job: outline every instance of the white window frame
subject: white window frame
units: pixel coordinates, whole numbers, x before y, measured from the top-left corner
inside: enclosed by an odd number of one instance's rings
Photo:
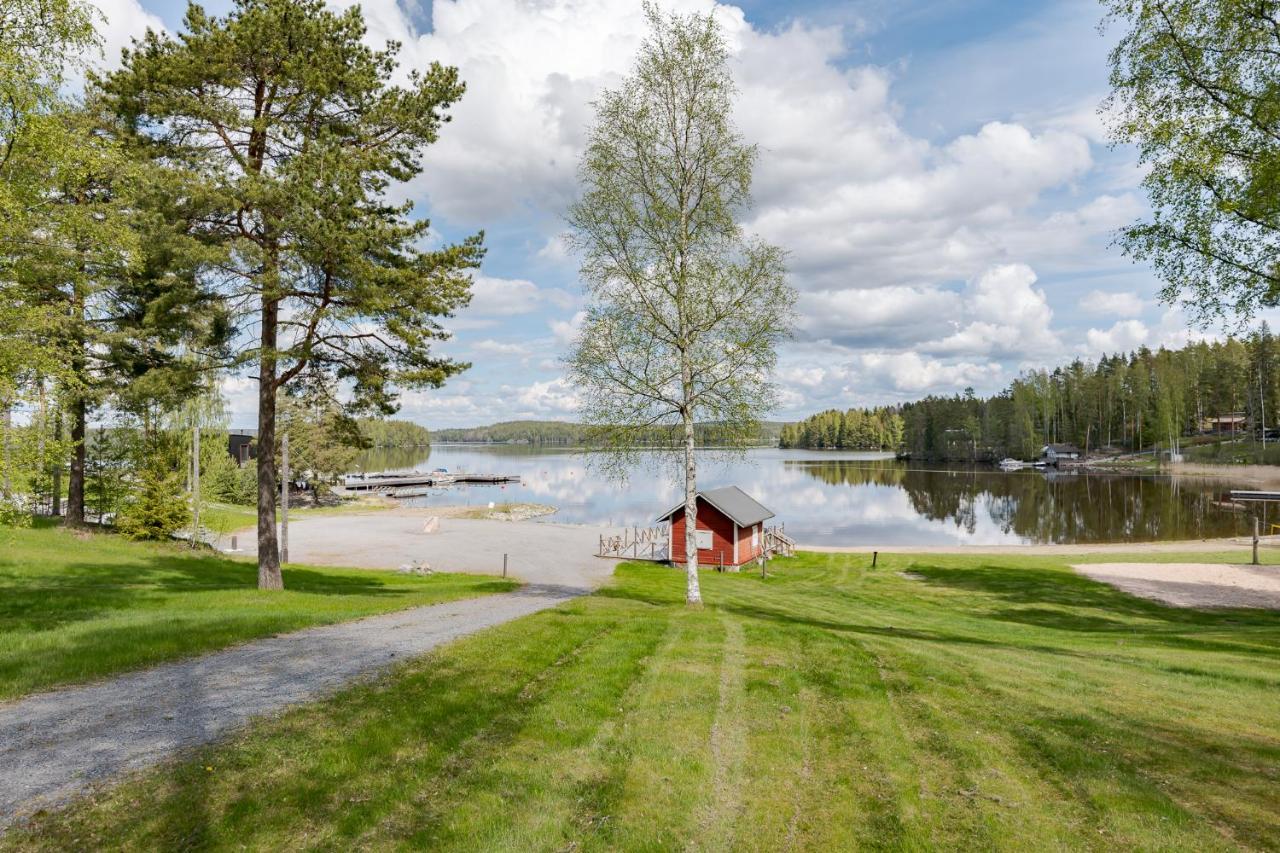
[[[711,530],[695,529],[696,546],[698,550],[710,550],[714,545],[713,535]]]

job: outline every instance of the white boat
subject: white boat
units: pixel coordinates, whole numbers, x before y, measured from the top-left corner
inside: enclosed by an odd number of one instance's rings
[[[1008,471],[1019,470],[1028,467],[1028,464],[1016,459],[1010,458],[1005,458],[998,463],[998,467],[1002,470]]]

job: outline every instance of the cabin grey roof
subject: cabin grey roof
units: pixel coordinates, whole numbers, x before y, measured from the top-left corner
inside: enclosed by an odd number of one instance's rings
[[[1051,451],[1058,454],[1066,454],[1071,453],[1080,454],[1081,450],[1073,444],[1050,444],[1045,446],[1044,451]]]
[[[698,496],[710,504],[741,527],[748,527],[774,517],[775,513],[766,508],[737,486],[729,486],[711,490],[698,492]],[[685,506],[682,501],[660,516],[656,520],[661,522]]]

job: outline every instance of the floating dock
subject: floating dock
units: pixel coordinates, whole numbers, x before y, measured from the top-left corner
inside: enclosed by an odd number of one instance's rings
[[[410,474],[383,474],[365,477],[361,476],[348,476],[343,483],[347,490],[357,492],[384,492],[396,496],[406,497],[425,493],[424,488],[432,488],[460,484],[490,484],[520,483],[520,476],[507,475],[431,473],[423,474],[412,473]]]
[[[1233,490],[1229,493],[1232,499],[1238,501],[1280,501],[1280,491],[1250,490]]]

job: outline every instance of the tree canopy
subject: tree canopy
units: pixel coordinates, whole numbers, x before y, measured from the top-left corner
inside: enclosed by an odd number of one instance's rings
[[[398,44],[374,51],[364,43],[366,28],[359,7],[330,12],[321,0],[237,0],[226,17],[212,16],[193,2],[177,37],[151,32],[124,55],[123,67],[100,82],[103,96],[154,160],[189,183],[193,228],[202,241],[226,249],[225,259],[202,270],[202,280],[236,310],[240,363],[256,364],[258,383],[258,521],[260,586],[281,587],[275,524],[276,397],[303,378],[310,387],[349,390],[348,410],[391,413],[399,387],[437,386],[467,365],[437,355],[430,345],[448,336],[438,321],[468,303],[471,271],[482,258],[481,235],[435,249],[422,248],[431,223],[409,218],[411,203],[391,201],[387,191],[419,174],[421,149],[435,141],[452,105],[465,91],[455,69],[435,64],[408,72],[406,86],[393,85]]]
[[[1202,321],[1223,317],[1250,318],[1261,308],[1280,304],[1280,75],[1280,4],[1272,0],[1106,0],[1109,24],[1126,27],[1110,58],[1112,94],[1105,108],[1115,142],[1136,144],[1145,173],[1143,181],[1151,202],[1150,217],[1121,231],[1119,243],[1133,258],[1151,262],[1164,281],[1164,298],[1183,301]]]

